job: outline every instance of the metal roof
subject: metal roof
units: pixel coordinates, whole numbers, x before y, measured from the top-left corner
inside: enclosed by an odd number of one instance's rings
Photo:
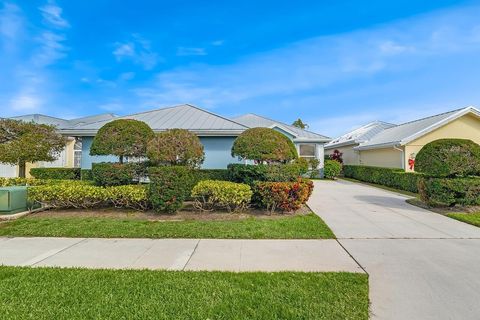
[[[359,144],[367,141],[375,136],[384,130],[396,126],[395,124],[385,122],[381,121],[374,121],[334,139],[332,141],[325,145],[325,149],[331,149],[337,147],[345,146],[355,144]]]
[[[71,128],[78,125],[115,118],[115,114],[107,113],[97,115],[78,118],[72,119],[64,119],[45,115],[39,114],[31,114],[11,117],[10,119],[23,121],[28,122],[34,122],[40,124],[44,124],[56,126],[59,129]]]
[[[269,127],[267,128],[277,127],[280,129],[285,131],[293,136],[295,141],[311,141],[326,142],[330,141],[330,138],[310,131],[298,128],[294,126],[290,125],[257,115],[250,113],[244,115],[232,118],[233,120],[242,124],[250,128],[259,127]]]
[[[156,132],[174,128],[186,129],[200,135],[237,135],[247,129],[244,125],[213,113],[188,104],[153,110],[115,118],[115,120],[120,119],[133,119],[145,122]],[[61,130],[66,134],[90,135],[94,134],[105,124],[113,119],[103,121],[99,121]]]
[[[480,111],[473,107],[468,107],[447,112],[413,121],[402,124],[382,131],[369,140],[360,144],[356,149],[359,150],[380,148],[398,145],[403,145],[444,125],[468,113],[472,113],[480,117]]]

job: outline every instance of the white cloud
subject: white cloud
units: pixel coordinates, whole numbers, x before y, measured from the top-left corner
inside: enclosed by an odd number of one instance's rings
[[[3,7],[0,11],[0,35],[7,38],[11,39],[15,39],[21,31],[23,26],[23,19],[20,14],[21,12],[19,7],[13,4],[8,3],[4,3]]]
[[[10,99],[9,103],[10,109],[16,112],[38,112],[40,109],[43,103],[41,98],[33,94],[29,93],[20,93]]]
[[[63,58],[67,56],[68,47],[63,43],[66,41],[66,37],[60,34],[55,33],[50,31],[45,31],[36,39],[40,46],[32,58],[32,62],[37,66],[46,66],[50,65]]]
[[[221,46],[223,45],[225,41],[223,40],[214,40],[216,41],[212,41],[211,44],[211,45],[216,46]]]
[[[45,22],[50,25],[54,27],[59,28],[61,29],[70,27],[70,25],[68,21],[62,17],[62,8],[56,5],[52,2],[49,3],[39,8],[42,14],[42,16]]]
[[[136,64],[140,65],[146,70],[150,70],[154,68],[161,60],[157,53],[152,51],[150,42],[137,34],[133,34],[131,37],[132,39],[128,41],[124,42],[119,42],[115,43],[115,48],[112,54],[116,57],[117,61],[121,62],[126,61],[130,61]]]
[[[178,47],[177,50],[177,55],[180,56],[203,56],[207,55],[206,49],[205,48],[195,47]]]
[[[384,74],[419,69],[429,64],[432,56],[446,56],[459,50],[480,52],[480,45],[478,41],[480,6],[474,6],[437,12],[369,29],[335,35],[318,37],[294,43],[284,48],[261,53],[248,57],[232,65],[192,65],[171,71],[160,73],[150,84],[134,90],[147,105],[164,105],[169,103],[188,102],[200,104],[206,107],[215,107],[243,103],[255,99],[259,105],[264,105],[260,101],[268,101],[270,97],[277,101],[288,95],[300,95],[308,91],[336,90],[343,85],[352,82],[361,83],[362,79],[366,81]],[[443,29],[447,27],[448,33]]]

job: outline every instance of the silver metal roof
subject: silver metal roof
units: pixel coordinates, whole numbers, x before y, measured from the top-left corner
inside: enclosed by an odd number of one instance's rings
[[[384,130],[396,126],[395,124],[385,122],[381,121],[374,121],[334,139],[334,140],[325,145],[325,149],[330,149],[338,147],[350,145],[355,144],[359,144],[367,141],[375,136]]]
[[[174,128],[186,129],[200,135],[237,135],[247,129],[244,125],[213,113],[188,104],[159,109],[115,118],[115,120],[120,119],[133,119],[145,122],[156,132]],[[68,128],[61,131],[67,134],[89,135],[94,134],[105,124],[113,119],[95,122],[77,126],[74,128]]]
[[[276,127],[285,131],[293,136],[295,141],[311,141],[326,142],[330,141],[330,138],[310,131],[298,128],[294,126],[290,125],[257,115],[250,113],[244,115],[232,118],[233,120],[242,124],[250,128],[259,127],[269,127],[267,128]]]
[[[449,122],[470,112],[480,117],[480,111],[473,107],[468,107],[447,112],[413,121],[402,124],[382,131],[367,141],[360,144],[356,149],[360,150],[365,149],[372,149],[398,145],[403,145]]]
[[[64,119],[45,115],[39,114],[31,114],[11,117],[10,119],[23,121],[28,122],[34,122],[40,124],[44,124],[56,126],[59,129],[72,128],[76,126],[88,123],[110,119],[116,118],[114,114],[107,113],[97,115],[78,118],[72,119]]]

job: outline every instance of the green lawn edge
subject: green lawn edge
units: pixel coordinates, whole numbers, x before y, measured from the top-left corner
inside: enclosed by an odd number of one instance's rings
[[[243,273],[221,272],[131,270],[100,270],[49,268],[0,267],[0,314],[7,319],[205,319],[269,319],[368,319],[368,275],[353,273],[253,272]]]
[[[174,221],[155,221],[128,219],[102,218],[93,217],[85,218],[78,217],[58,218],[42,218],[26,217],[0,224],[0,236],[59,237],[113,238],[194,238],[217,239],[333,239],[335,235],[322,219],[313,213],[304,215],[290,216],[273,219],[250,218],[241,220],[202,221],[196,220]]]
[[[480,227],[480,212],[476,213],[451,213],[445,214],[449,217],[465,223],[467,223],[477,227]]]

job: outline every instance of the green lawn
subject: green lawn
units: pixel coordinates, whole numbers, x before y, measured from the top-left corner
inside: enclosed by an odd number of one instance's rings
[[[28,217],[0,224],[0,236],[34,236],[69,237],[152,238],[215,238],[238,239],[313,239],[334,238],[334,235],[327,225],[315,214],[311,213],[306,215],[291,216],[274,219],[268,219],[250,218],[242,220],[204,221],[193,220],[177,221],[153,221],[132,219],[76,217],[50,218]]]
[[[44,268],[0,267],[0,315],[1,319],[204,319],[368,319],[368,280],[366,275],[349,273],[300,273],[292,272],[270,273],[248,273],[164,271],[102,270]]]
[[[478,213],[451,213],[446,215],[457,220],[474,225],[480,227],[480,212],[476,212]]]

